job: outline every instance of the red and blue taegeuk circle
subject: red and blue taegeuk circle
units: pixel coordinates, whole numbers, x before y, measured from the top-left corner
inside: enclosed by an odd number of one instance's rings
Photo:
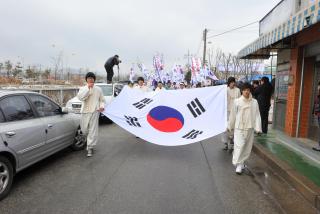
[[[182,114],[180,112],[173,108],[166,106],[158,106],[152,109],[151,109],[147,116],[147,120],[148,122],[151,126],[159,131],[164,132],[174,132],[178,131],[183,127],[184,123],[184,118]]]

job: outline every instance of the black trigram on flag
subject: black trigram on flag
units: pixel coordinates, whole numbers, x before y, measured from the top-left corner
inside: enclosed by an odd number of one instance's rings
[[[199,135],[203,133],[203,131],[195,130],[194,129],[188,133],[181,138],[191,139],[194,139]]]
[[[198,99],[197,97],[194,101],[191,101],[191,103],[187,104],[187,106],[190,111],[195,118],[205,112],[205,109],[204,108]]]
[[[126,118],[126,122],[131,126],[140,127],[142,126],[140,125],[137,118],[136,117],[132,117],[124,115],[124,117]]]
[[[140,101],[133,104],[133,106],[134,106],[139,109],[141,109],[145,107],[145,106],[149,104],[154,100],[147,98],[145,98]]]

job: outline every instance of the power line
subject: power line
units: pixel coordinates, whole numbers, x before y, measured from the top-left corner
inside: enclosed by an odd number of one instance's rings
[[[221,33],[206,37],[209,38],[211,38],[220,36],[224,34],[229,33],[233,31],[241,29],[254,24],[260,21],[256,21],[251,23],[250,23],[242,26],[231,29]]]
[[[196,54],[198,57],[200,50],[203,38],[201,37],[198,48]]]

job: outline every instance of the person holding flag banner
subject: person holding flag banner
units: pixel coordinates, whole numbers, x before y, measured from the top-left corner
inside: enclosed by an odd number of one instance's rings
[[[229,77],[227,81],[227,118],[229,121],[229,118],[233,103],[234,103],[235,99],[241,97],[241,93],[239,88],[236,87],[236,81],[234,77]],[[225,145],[224,151],[230,149],[232,152],[233,148],[233,132],[225,132],[223,136],[222,134],[222,141]]]
[[[133,65],[132,66],[130,69],[129,80],[132,84],[134,81],[133,79],[135,75]]]
[[[138,86],[137,84],[134,88],[139,90],[143,92],[145,92],[149,91],[148,87],[145,85],[144,78],[142,77],[138,77],[137,82],[138,82]]]
[[[196,66],[197,70],[195,71],[200,72],[201,68],[201,60],[202,59],[198,58],[196,60]]]
[[[109,118],[121,127],[135,135],[151,143],[166,146],[176,146],[190,144],[204,140],[224,132],[227,128],[227,106],[226,93],[227,89],[225,85],[212,87],[184,90],[162,90],[155,92],[145,92],[141,90],[131,90],[126,86],[122,91],[103,113]]]
[[[160,59],[160,57],[158,54],[154,56],[153,59],[153,65],[155,69],[155,71],[157,75],[157,79],[158,81],[162,81],[162,76],[161,72],[162,72],[164,68],[163,61],[163,55]]]
[[[147,82],[149,80],[151,76],[148,70],[143,63],[138,62],[137,65],[140,70],[144,76],[144,77],[146,80]]]
[[[192,74],[191,81],[193,85],[195,85],[199,82],[202,82],[203,81],[203,77],[201,75],[201,59],[199,58],[194,58],[193,56],[192,61],[192,67],[191,65],[192,70]]]
[[[104,111],[105,103],[106,101],[101,88],[94,85],[96,78],[95,74],[91,72],[88,72],[85,77],[87,84],[86,86],[81,87],[77,95],[78,99],[82,101],[81,110],[81,130],[87,138],[87,157],[91,157],[93,154],[93,150],[96,145],[98,141],[98,128],[99,130],[98,124],[100,112]]]
[[[191,67],[192,73],[196,72],[198,68],[197,65],[197,59],[193,57],[192,57],[191,61],[192,61]]]

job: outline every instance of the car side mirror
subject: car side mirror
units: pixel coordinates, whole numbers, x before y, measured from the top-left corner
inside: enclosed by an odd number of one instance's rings
[[[66,114],[68,113],[68,108],[66,107],[61,107],[63,108],[59,107],[61,108],[61,113]]]

